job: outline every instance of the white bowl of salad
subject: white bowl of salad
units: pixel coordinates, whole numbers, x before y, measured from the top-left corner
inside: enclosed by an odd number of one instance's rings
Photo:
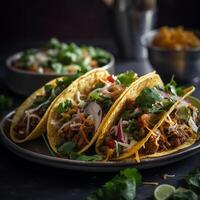
[[[56,38],[52,38],[49,42],[42,47],[37,49],[29,49],[25,51],[17,53],[9,57],[6,62],[6,84],[10,89],[16,93],[24,95],[28,95],[43,85],[50,80],[62,76],[78,76],[83,74],[89,71],[94,68],[103,67],[114,73],[114,64],[115,60],[112,54],[100,48],[95,47],[91,46],[82,45],[80,46],[74,43],[69,43],[69,44],[58,41]]]

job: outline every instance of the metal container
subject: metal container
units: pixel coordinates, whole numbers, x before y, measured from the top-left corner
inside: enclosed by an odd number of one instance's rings
[[[156,19],[156,0],[115,0],[114,7],[114,17],[116,33],[118,48],[119,46],[120,54],[125,58],[132,58],[137,60],[142,59],[147,57],[147,53],[145,48],[141,46],[140,39],[141,35],[149,31],[154,27]]]
[[[183,82],[189,83],[193,82],[194,83],[198,83],[200,80],[200,49],[177,50],[169,50],[152,46],[151,44],[153,39],[158,31],[159,30],[155,30],[144,34],[141,38],[141,42],[143,46],[147,48],[148,52],[148,57],[150,62],[155,69],[161,76],[164,81],[168,81],[172,78],[173,73],[177,79]],[[200,36],[198,32],[195,33]]]
[[[33,72],[18,70],[14,67],[12,65],[13,61],[19,58],[21,53],[16,53],[8,58],[6,62],[6,75],[5,82],[8,88],[14,92],[18,94],[27,96],[34,92],[37,89],[41,87],[48,82],[53,79],[63,76],[68,76],[65,74],[57,74],[53,73],[45,74],[41,74]],[[107,69],[110,73],[114,73],[114,69],[115,59],[113,55],[109,53],[111,58],[110,62],[102,67],[105,69]]]

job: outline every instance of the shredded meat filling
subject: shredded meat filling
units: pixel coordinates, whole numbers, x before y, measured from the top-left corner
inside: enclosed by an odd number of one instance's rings
[[[76,145],[76,149],[79,150],[89,143],[89,142],[91,139],[95,130],[95,128],[94,121],[88,117],[85,113],[80,113],[80,117],[75,119],[74,120],[72,123],[70,123],[62,128],[63,129],[60,129],[58,133],[60,137],[64,139],[66,141],[71,141],[75,143]]]
[[[140,151],[141,153],[145,155],[149,154],[153,154],[157,152],[162,152],[160,151],[168,150],[176,148],[185,142],[194,135],[193,131],[186,125],[180,124],[176,124],[172,127],[168,125],[170,124],[164,123],[159,129],[160,135],[156,137],[155,135],[152,135],[145,144],[145,145]]]
[[[15,137],[19,139],[23,139],[25,138],[33,131],[40,121],[39,117],[41,118],[45,113],[47,109],[45,106],[42,106],[41,108],[34,112],[32,113],[35,115],[39,116],[38,117],[36,117],[32,116],[30,118],[30,123],[29,127],[28,132],[26,131],[27,125],[27,120],[28,120],[26,115],[24,113],[24,115],[18,123],[14,128],[14,129],[16,133]]]

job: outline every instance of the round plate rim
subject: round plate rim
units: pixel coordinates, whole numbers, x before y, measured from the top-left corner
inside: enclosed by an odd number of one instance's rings
[[[1,132],[0,136],[1,140],[4,144],[4,146],[17,155],[27,160],[37,163],[54,167],[83,171],[110,171],[117,171],[123,168],[130,167],[135,167],[139,169],[144,169],[156,167],[176,162],[182,160],[195,154],[200,151],[200,141],[187,148],[171,154],[165,156],[154,158],[149,158],[143,159],[139,164],[134,161],[113,161],[103,162],[99,161],[95,162],[83,161],[72,160],[64,158],[55,157],[31,151],[18,145],[11,141],[11,139],[7,137],[4,130],[4,126],[7,120],[13,115],[15,111],[11,111],[1,120],[0,127]]]

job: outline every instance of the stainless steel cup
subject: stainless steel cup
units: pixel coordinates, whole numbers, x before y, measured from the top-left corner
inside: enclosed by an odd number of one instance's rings
[[[156,0],[116,0],[114,4],[114,16],[116,33],[117,39],[117,43],[119,47],[120,53],[124,58],[133,58],[137,60],[142,59],[147,57],[147,53],[145,48],[141,45],[140,40],[141,35],[149,31],[154,27],[156,19]]]

